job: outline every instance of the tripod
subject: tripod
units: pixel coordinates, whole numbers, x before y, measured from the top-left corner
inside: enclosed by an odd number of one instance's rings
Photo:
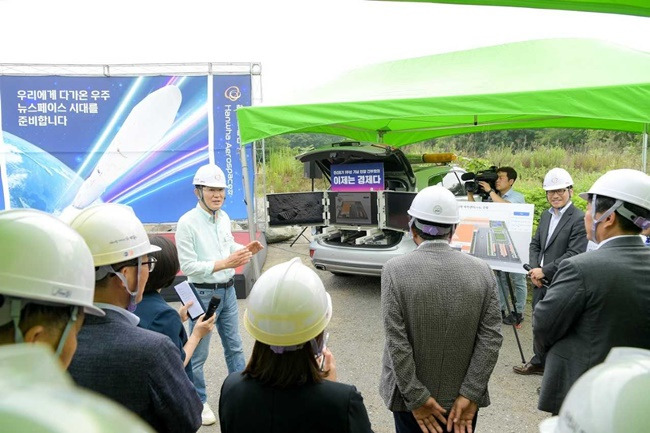
[[[293,240],[290,245],[290,247],[294,247],[293,246],[301,236],[303,237],[308,241],[309,241],[309,237],[308,239],[304,234],[304,233],[308,227],[309,226],[305,226],[302,230]],[[311,181],[311,191],[314,192],[314,179],[312,176]]]
[[[515,319],[512,324],[516,340],[518,346],[522,361],[523,364],[527,363],[525,358],[517,331],[517,321],[518,313],[516,307],[516,302],[515,298],[514,291],[510,277],[508,273],[505,273],[505,279],[506,279],[510,295],[509,301],[507,294],[505,287],[501,284],[499,284],[503,293],[504,298],[506,303],[507,311],[512,311],[513,311],[515,315]],[[501,275],[503,271],[497,270],[495,272],[500,281],[502,281]],[[511,299],[512,303],[512,310],[511,310],[510,301]]]
[[[307,226],[302,229],[302,230],[293,240],[290,245],[291,248],[297,241],[301,236],[305,238],[308,242],[309,241],[309,237],[308,239],[304,234],[304,233],[308,227]]]

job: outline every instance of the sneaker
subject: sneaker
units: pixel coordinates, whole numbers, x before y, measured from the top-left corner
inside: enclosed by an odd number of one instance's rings
[[[202,421],[202,425],[207,426],[207,425],[211,425],[216,423],[216,417],[214,413],[210,407],[208,403],[204,403],[203,406],[202,415],[201,413]]]

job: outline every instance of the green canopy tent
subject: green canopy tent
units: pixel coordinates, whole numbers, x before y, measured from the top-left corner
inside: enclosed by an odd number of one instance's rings
[[[496,6],[507,6],[546,9],[555,9],[579,11],[609,13],[644,16],[650,17],[650,2],[647,0],[391,0],[395,1],[423,2],[453,4],[479,5]]]
[[[442,136],[493,130],[532,128],[572,128],[605,129],[643,133],[642,165],[645,171],[647,155],[648,125],[650,121],[650,53],[636,51],[599,41],[579,39],[554,39],[522,42],[385,63],[355,70],[301,97],[299,101],[291,105],[242,107],[237,110],[241,143],[246,143],[281,134],[307,132],[333,134],[363,141],[377,141],[400,146]],[[241,150],[242,164],[246,163],[243,145]],[[246,185],[247,202],[253,203]]]
[[[299,103],[289,105],[242,107],[237,112],[242,144],[285,133],[326,133],[363,141],[374,141],[400,146],[442,136],[504,129],[565,128],[602,129],[644,133],[643,168],[646,164],[647,132],[650,121],[650,54],[595,40],[585,39],[550,39],[521,42],[383,63],[355,70],[301,97]]]

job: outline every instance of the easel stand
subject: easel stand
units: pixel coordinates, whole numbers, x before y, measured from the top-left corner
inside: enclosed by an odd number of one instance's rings
[[[310,240],[304,234],[305,231],[307,230],[308,226],[305,226],[302,230],[291,243],[290,246],[290,247],[294,247],[293,246],[301,236],[305,238],[309,243]],[[314,192],[314,179],[312,176],[311,181],[311,191]]]
[[[309,243],[309,238],[307,238],[304,234],[304,233],[308,227],[304,227],[300,233],[296,236],[297,237],[291,242],[290,247],[294,247],[293,246],[301,236],[304,237]]]
[[[512,302],[512,310],[507,294],[505,287],[501,284],[499,284],[503,293],[506,304],[508,311],[513,311],[515,315],[515,319],[513,322],[512,326],[523,364],[527,363],[524,355],[517,330],[517,321],[518,313],[516,309],[516,303],[513,286],[510,277],[507,272],[505,275],[509,290],[510,294],[510,299]],[[502,279],[503,271],[496,270],[497,277],[501,283]]]

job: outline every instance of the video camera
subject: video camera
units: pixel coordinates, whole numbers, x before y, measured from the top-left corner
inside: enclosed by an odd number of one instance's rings
[[[490,188],[496,190],[496,181],[498,177],[496,170],[497,166],[492,166],[486,170],[478,171],[477,173],[469,172],[462,174],[461,179],[465,181],[465,188],[467,193],[479,194],[483,200],[487,200],[490,195],[480,188],[478,182],[484,181],[490,185]]]

